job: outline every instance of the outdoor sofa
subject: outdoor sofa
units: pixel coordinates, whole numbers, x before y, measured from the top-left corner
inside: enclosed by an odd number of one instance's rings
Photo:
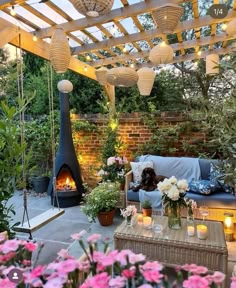
[[[140,209],[140,199],[142,195],[141,202],[144,197],[142,191],[134,192],[130,186],[138,184],[133,182],[135,174],[139,173],[146,167],[153,167],[157,175],[162,175],[168,177],[174,176],[178,179],[186,179],[189,184],[189,190],[186,195],[187,197],[196,201],[198,206],[208,206],[209,210],[209,214],[208,219],[213,220],[223,221],[225,211],[235,213],[236,211],[236,197],[233,190],[229,186],[224,184],[220,180],[220,174],[217,170],[217,160],[183,157],[165,157],[153,155],[144,155],[137,158],[135,162],[131,162],[131,166],[133,169],[126,174],[125,183],[125,195],[126,205],[135,205],[139,211]],[[156,194],[158,199],[160,192],[158,191],[146,192],[149,198],[153,192],[152,198]],[[198,211],[196,211],[196,217],[200,217]]]

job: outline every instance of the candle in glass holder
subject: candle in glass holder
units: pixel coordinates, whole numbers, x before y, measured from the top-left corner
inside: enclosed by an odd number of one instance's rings
[[[197,235],[199,239],[203,240],[207,239],[208,231],[208,229],[206,225],[199,224],[198,226],[197,224]]]
[[[146,217],[143,217],[143,226],[146,228],[150,228],[152,224],[152,218],[148,216],[144,216]]]
[[[143,224],[143,216],[144,215],[140,214],[138,216],[138,224]]]
[[[190,225],[190,223],[187,227],[187,235],[190,236],[194,236],[195,234],[195,229],[194,225]]]

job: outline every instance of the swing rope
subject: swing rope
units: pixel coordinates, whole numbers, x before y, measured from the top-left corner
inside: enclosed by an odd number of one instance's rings
[[[54,207],[55,201],[56,201],[58,209],[60,210],[59,202],[57,193],[56,188],[56,178],[55,155],[55,123],[54,112],[53,93],[53,71],[52,66],[49,62],[47,66],[48,80],[48,87],[49,107],[49,114],[50,124],[51,140],[52,158],[53,172],[52,179],[53,199],[53,210],[55,206]]]

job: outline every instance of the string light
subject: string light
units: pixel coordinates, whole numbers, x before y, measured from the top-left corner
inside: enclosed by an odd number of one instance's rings
[[[116,31],[115,26],[113,23],[111,30],[111,33],[114,34],[115,34]]]
[[[85,72],[89,71],[88,70],[87,66],[85,66],[84,69]]]
[[[38,39],[35,33],[33,34],[33,38],[32,38],[34,42],[37,42]]]
[[[87,55],[86,58],[87,61],[91,61],[91,59],[90,55]]]
[[[131,63],[130,66],[132,68],[134,68],[135,67],[134,63]]]
[[[225,31],[227,27],[227,24],[223,23],[225,24],[222,24],[222,30]]]
[[[198,57],[199,56],[203,53],[202,52],[200,49],[197,53]]]
[[[126,53],[127,51],[126,47],[125,47],[122,49],[123,53]]]
[[[16,14],[16,12],[14,8],[14,5],[13,5],[10,10],[10,12],[11,16],[15,16]]]

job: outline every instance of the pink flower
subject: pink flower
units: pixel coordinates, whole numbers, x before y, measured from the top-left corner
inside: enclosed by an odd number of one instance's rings
[[[144,261],[146,258],[147,257],[142,254],[132,254],[130,255],[129,256],[129,261],[131,264],[135,264],[135,263]]]
[[[193,276],[188,276],[190,277],[186,280],[184,280],[183,284],[183,288],[209,288],[208,282],[205,278],[198,275],[191,275]]]
[[[133,269],[124,269],[121,274],[122,274],[122,277],[123,275],[126,279],[130,279],[133,278],[135,274],[135,270]]]
[[[78,263],[76,259],[66,259],[68,260],[64,260],[64,261],[59,263],[58,268],[57,266],[58,273],[66,274],[66,273],[74,271],[77,268],[78,264]]]
[[[87,238],[87,242],[91,244],[92,243],[96,243],[97,241],[101,239],[101,234],[96,234],[96,233],[92,235]]]
[[[231,282],[232,280],[230,288],[236,288],[236,277],[234,276],[235,277],[231,277]]]
[[[18,249],[19,245],[19,241],[14,239],[12,240],[8,240],[1,245],[1,249],[4,254],[6,254],[12,251],[16,251]]]
[[[56,277],[55,278],[49,279],[46,284],[45,283],[43,287],[46,288],[62,288],[64,283],[67,281],[64,278]]]
[[[71,235],[71,238],[74,240],[80,240],[82,236],[86,233],[87,233],[86,230],[82,230],[81,232],[77,233]]]
[[[41,287],[39,286],[34,286],[34,285],[38,285],[37,283],[41,282],[42,281],[38,278],[43,274],[45,267],[46,266],[38,266],[30,272],[28,272],[24,273],[25,284],[26,283],[33,285],[34,288],[35,287]],[[38,281],[39,280],[41,281]]]
[[[96,275],[92,277],[87,278],[84,283],[79,287],[82,288],[92,288],[90,287],[97,288],[104,288],[109,287],[109,281],[111,277],[105,272],[103,272],[103,273]]]
[[[204,274],[208,272],[208,269],[207,268],[203,266],[199,266],[195,264],[186,264],[182,266],[182,269],[186,271],[191,272],[193,274]]]
[[[62,249],[56,254],[59,256],[65,259],[71,258],[72,257],[68,254],[68,250],[64,249]]]
[[[118,276],[117,277],[110,279],[109,283],[109,287],[117,288],[121,288],[125,287],[126,279],[124,277]]]
[[[31,252],[32,252],[36,250],[38,246],[36,243],[30,242],[26,242],[24,245],[25,249]]]
[[[156,261],[152,262],[146,262],[145,264],[140,266],[141,269],[146,270],[156,270],[161,271],[163,267],[161,264]]]
[[[149,284],[143,284],[143,285],[136,287],[139,288],[153,288],[153,286]]]
[[[149,282],[160,283],[162,278],[163,278],[163,276],[159,271],[155,270],[145,270],[147,271],[143,271],[141,272],[144,278]]]
[[[225,279],[225,274],[219,271],[215,271],[213,275],[212,276],[214,282],[218,285],[222,283]]]
[[[16,284],[12,282],[7,278],[3,279],[0,278],[0,287],[3,288],[15,288],[17,284]]]

